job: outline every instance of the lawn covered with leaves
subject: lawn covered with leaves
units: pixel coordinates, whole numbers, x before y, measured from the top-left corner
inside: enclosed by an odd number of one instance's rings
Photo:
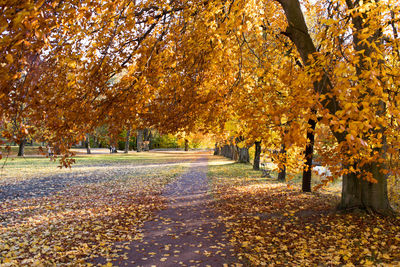
[[[0,266],[33,266],[68,265],[72,266],[83,265],[93,257],[102,256],[106,258],[112,258],[124,245],[112,246],[117,242],[122,242],[141,238],[138,228],[156,212],[164,207],[164,201],[160,195],[162,188],[185,170],[186,166],[178,162],[191,162],[194,155],[183,157],[185,155],[162,153],[123,154],[79,156],[71,169],[57,169],[58,164],[43,158],[26,158],[9,160],[3,169],[0,181]]]
[[[307,266],[311,265],[334,266],[342,265],[351,266],[358,265],[400,264],[400,217],[394,218],[386,218],[373,216],[365,214],[340,214],[335,209],[339,199],[338,195],[330,189],[314,193],[301,193],[301,188],[293,182],[291,186],[266,178],[261,178],[261,172],[251,170],[252,165],[234,164],[222,159],[217,159],[221,162],[211,162],[209,168],[209,175],[213,188],[213,192],[218,201],[218,210],[224,215],[219,218],[224,220],[231,236],[230,240],[236,249],[239,259],[251,266],[276,265],[296,265]]]

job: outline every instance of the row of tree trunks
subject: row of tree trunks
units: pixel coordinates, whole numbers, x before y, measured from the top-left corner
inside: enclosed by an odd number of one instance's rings
[[[217,144],[215,146],[214,155],[220,155],[233,160],[237,161],[241,163],[249,163],[250,161],[249,151],[249,147],[244,147],[240,148],[240,147],[234,144],[226,144],[221,147]]]
[[[214,155],[220,155],[232,159],[234,158],[234,150],[235,146],[226,144],[221,147],[217,144],[215,145]],[[255,150],[253,166],[253,170],[260,170],[261,145],[261,141],[255,141]],[[249,147],[244,147],[242,148],[238,148],[239,152],[239,163],[250,163],[249,151]],[[278,181],[284,182],[286,179],[286,165],[285,159],[279,171],[278,177]],[[284,159],[286,158],[286,149],[284,143],[279,154],[283,155]]]

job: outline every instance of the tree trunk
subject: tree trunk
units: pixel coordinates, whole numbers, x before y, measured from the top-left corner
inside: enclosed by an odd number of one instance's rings
[[[316,121],[312,119],[309,119],[308,123],[309,127],[307,133],[307,142],[305,151],[305,155],[306,163],[303,169],[302,187],[302,191],[305,192],[311,192],[311,188],[312,168],[313,155],[314,147],[315,131],[316,125]]]
[[[224,148],[224,152],[223,156],[231,159],[233,158],[231,150],[231,146],[227,144],[225,146],[224,144],[223,150]]]
[[[185,145],[184,150],[187,151],[189,150],[189,140],[185,139]]]
[[[241,163],[248,163],[250,162],[249,149],[248,147],[244,147],[242,148],[238,148],[239,154],[238,152],[239,156],[238,162],[239,161]]]
[[[370,210],[385,214],[392,211],[388,201],[386,177],[384,177],[381,171],[384,170],[384,166],[373,163],[368,170],[378,182],[378,184],[371,184],[366,181],[359,180],[354,173],[343,176],[342,200],[339,207],[342,209],[358,209]],[[305,65],[310,65],[309,56],[317,50],[312,40],[305,22],[299,1],[297,0],[276,0],[281,4],[288,22],[288,26],[285,33],[292,41],[295,45]],[[331,114],[335,114],[341,106],[333,94],[329,94],[332,90],[332,85],[328,76],[325,72],[319,81],[314,82],[314,91],[326,95],[325,99],[321,101],[322,106],[328,110]],[[347,132],[337,132],[333,131],[333,133],[339,143],[345,139]],[[362,23],[362,17],[357,17],[353,22],[357,30],[363,29],[357,25],[359,19]],[[354,40],[357,45],[357,36],[353,31]],[[354,50],[359,51],[356,46]],[[360,56],[364,54],[360,52]]]
[[[223,145],[221,148],[221,155],[225,157],[226,157],[226,145]]]
[[[129,151],[129,147],[130,135],[130,131],[132,130],[128,129],[126,135],[125,146],[124,153],[128,153]]]
[[[280,167],[279,170],[278,176],[277,180],[281,182],[285,182],[286,180],[286,147],[284,143],[283,143],[281,147],[280,154],[281,158],[283,154],[283,159]]]
[[[253,169],[256,170],[260,170],[260,163],[261,147],[261,141],[256,141],[255,144],[255,152],[254,156]]]
[[[26,143],[26,137],[24,137],[20,140],[18,152],[18,156],[22,157],[23,155],[24,157],[24,151]]]
[[[387,195],[387,176],[380,171],[382,169],[376,164],[372,164],[367,167],[366,170],[372,173],[374,178],[378,180],[378,183],[372,183],[360,178],[354,173],[350,173],[343,176],[342,187],[342,194],[341,201],[338,208],[342,210],[347,210],[349,211],[361,209],[370,212],[374,212],[385,215],[390,215],[394,213],[390,205]]]
[[[88,134],[86,135],[85,146],[87,150],[87,154],[91,154],[90,139],[90,135]]]
[[[232,160],[237,161],[239,160],[239,154],[237,146],[233,144],[231,144],[230,147],[232,155],[231,158]]]
[[[222,148],[222,156],[227,157],[228,159],[229,155],[229,149],[230,149],[229,145],[224,145]]]
[[[143,130],[139,129],[137,131],[137,152],[142,152],[143,146]]]
[[[217,143],[215,143],[214,154],[215,155],[220,155],[220,150],[221,150]]]
[[[151,133],[150,129],[146,128],[143,131],[143,150],[145,151],[149,151],[150,149],[150,145]]]

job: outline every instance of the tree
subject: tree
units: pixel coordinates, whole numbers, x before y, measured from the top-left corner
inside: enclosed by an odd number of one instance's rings
[[[367,121],[367,128],[361,133],[354,131],[358,117],[351,120],[344,120],[348,123],[342,130],[331,122],[331,129],[341,147],[343,155],[347,155],[350,160],[346,162],[344,166],[348,171],[344,173],[342,197],[340,208],[345,209],[364,209],[386,214],[392,212],[387,195],[387,170],[385,166],[385,161],[387,150],[386,124],[383,120]],[[372,2],[346,1],[347,8],[354,11],[346,14],[352,21],[352,35],[353,43],[352,62],[355,72],[354,81],[352,88],[359,98],[355,105],[356,109],[366,107],[365,103],[373,107],[370,114],[379,115],[386,114],[386,102],[380,93],[373,89],[377,87],[385,90],[377,81],[381,80],[379,67],[384,67],[381,57],[381,53],[382,27],[381,20],[382,4],[378,2]],[[312,58],[317,51],[308,30],[298,1],[287,0],[289,1],[279,1],[283,8],[289,25],[285,33],[294,43],[304,63],[312,69],[318,68]],[[326,118],[332,118],[345,113],[354,106],[350,103],[342,104],[336,96],[332,82],[323,66],[317,70],[322,71],[314,85],[314,92],[324,94],[321,104],[326,114]],[[351,148],[356,146],[354,142],[360,142],[367,155],[356,159]],[[373,66],[378,66],[373,80],[366,80],[366,74],[370,77]],[[369,141],[376,142],[381,145],[373,146]],[[372,7],[381,9],[377,12],[372,11]],[[365,30],[372,34],[364,34]]]
[[[189,140],[185,138],[184,143],[185,141],[184,150],[184,151],[188,151],[189,149]]]
[[[124,153],[128,153],[129,152],[129,148],[130,134],[131,129],[129,127],[126,133],[125,146],[125,148]]]
[[[137,131],[137,135],[136,139],[137,143],[137,152],[142,152],[143,150],[143,142],[144,142],[143,138],[144,138],[143,136],[144,134],[142,129],[138,129]]]
[[[87,154],[91,154],[90,141],[90,135],[88,134],[87,133],[85,141],[85,145],[87,152]]]
[[[259,170],[260,168],[260,163],[261,147],[261,141],[256,141],[255,144],[255,152],[254,156],[253,169],[255,170]]]

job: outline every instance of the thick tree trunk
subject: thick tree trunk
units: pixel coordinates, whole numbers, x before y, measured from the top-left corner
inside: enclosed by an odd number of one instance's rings
[[[303,169],[302,187],[302,191],[305,192],[311,192],[311,186],[312,170],[312,166],[314,147],[315,131],[316,125],[316,121],[310,118],[308,122],[309,128],[307,132],[307,142],[305,151],[305,155],[306,163]]]
[[[256,170],[260,170],[260,163],[261,147],[261,141],[256,141],[255,144],[255,152],[254,156],[253,169]]]
[[[282,163],[279,169],[278,177],[277,180],[281,182],[285,182],[286,180],[286,148],[285,144],[282,144],[280,152],[279,152],[281,157],[283,157]]]
[[[348,174],[343,177],[342,199],[340,206],[341,209],[358,209],[370,210],[385,214],[392,211],[389,204],[387,192],[387,185],[386,180],[381,172],[385,166],[378,166],[377,163],[373,163],[369,170],[378,182],[378,184],[372,184],[366,181],[358,180],[355,174]],[[288,26],[285,33],[292,41],[295,45],[305,65],[310,65],[309,56],[317,50],[312,40],[305,22],[299,1],[297,0],[276,0],[281,4],[288,22]],[[333,94],[329,94],[332,90],[332,85],[328,76],[324,73],[319,81],[314,82],[314,91],[326,95],[325,99],[321,101],[322,106],[328,110],[331,114],[335,114],[341,106]],[[333,131],[333,133],[339,143],[344,140],[347,132],[337,132]],[[362,29],[362,25],[357,25],[362,19],[360,16],[353,20],[353,23],[358,30]],[[357,35],[353,33],[355,44],[358,44],[357,39]],[[359,51],[356,46],[354,50]],[[350,0],[346,2],[352,3]],[[360,56],[364,54],[360,52]]]
[[[189,140],[185,139],[185,141],[184,150],[187,151],[189,150]]]
[[[385,215],[390,215],[394,213],[390,205],[387,192],[387,175],[380,172],[381,168],[376,165],[378,164],[374,164],[367,167],[366,170],[372,173],[374,178],[378,180],[378,183],[372,183],[357,177],[357,175],[353,173],[348,174],[343,176],[342,187],[342,194],[341,201],[338,208],[342,210],[346,210],[350,211],[359,209],[379,213]]]
[[[139,129],[137,131],[137,139],[136,137],[137,145],[137,152],[142,152],[143,146],[143,130]]]
[[[130,131],[132,130],[128,129],[126,135],[125,146],[124,153],[128,153],[129,151],[129,147],[130,135]]]
[[[24,151],[26,143],[26,139],[25,137],[21,139],[19,144],[18,155],[19,156],[21,157],[24,156]]]
[[[90,139],[90,137],[88,133],[86,136],[85,145],[87,152],[87,154],[91,154]]]
[[[238,162],[239,161],[241,163],[248,163],[250,162],[249,149],[248,147],[238,148],[239,154],[238,152],[239,156]]]

